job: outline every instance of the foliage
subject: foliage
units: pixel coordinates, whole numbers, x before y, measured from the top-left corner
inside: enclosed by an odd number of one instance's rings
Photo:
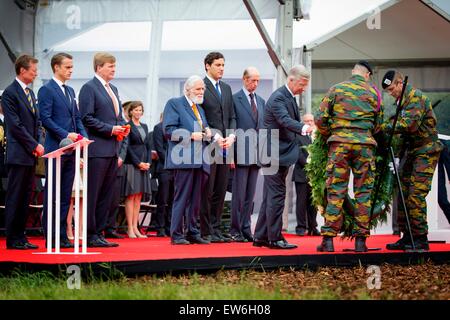
[[[328,161],[328,146],[323,136],[316,130],[316,137],[313,143],[308,147],[309,155],[309,162],[306,166],[306,170],[312,187],[312,193],[313,203],[319,208],[319,212],[323,215],[325,211],[327,202],[326,195],[326,165]],[[377,196],[377,200],[371,217],[370,228],[376,227],[378,223],[387,221],[387,214],[390,210],[390,205],[392,197],[393,180],[391,172],[386,168],[387,164],[386,155],[379,152],[376,156],[376,167],[375,186],[381,175],[383,173],[380,190]],[[352,232],[357,223],[354,217],[355,205],[355,201],[347,195],[343,208],[344,220],[342,228],[343,237],[352,237]],[[373,190],[372,195],[372,204],[374,203],[375,193]]]

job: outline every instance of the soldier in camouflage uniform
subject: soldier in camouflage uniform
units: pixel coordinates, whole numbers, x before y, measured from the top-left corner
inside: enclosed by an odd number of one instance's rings
[[[368,82],[373,71],[367,61],[360,61],[355,65],[350,79],[336,85],[330,89],[320,106],[320,111],[316,123],[318,130],[327,140],[329,147],[329,158],[326,170],[327,206],[324,214],[325,224],[320,231],[323,237],[322,244],[316,249],[319,251],[334,252],[333,239],[341,230],[344,218],[342,208],[345,197],[348,191],[348,185],[351,169],[354,177],[353,185],[356,203],[355,218],[357,224],[352,233],[356,237],[355,246],[355,251],[360,252],[368,251],[365,241],[369,234],[369,216],[371,205],[371,190],[374,184],[375,166],[374,152],[377,145],[373,135],[380,130],[383,119],[380,92]]]
[[[430,100],[419,90],[407,85],[404,96],[403,108],[396,124],[395,133],[399,133],[406,144],[406,159],[403,169],[400,173],[400,177],[405,200],[409,215],[414,244],[416,249],[423,250],[429,250],[427,235],[428,231],[427,218],[426,197],[430,190],[433,176],[443,146],[438,137],[436,126],[436,120]],[[390,69],[383,78],[382,86],[390,95],[397,99],[400,97],[403,84],[403,75],[396,71]],[[405,213],[400,205],[398,211],[398,223],[403,236],[398,242],[386,245],[388,250],[410,250],[412,246],[406,223]],[[392,129],[392,123],[388,122],[382,126],[383,131],[389,133]]]

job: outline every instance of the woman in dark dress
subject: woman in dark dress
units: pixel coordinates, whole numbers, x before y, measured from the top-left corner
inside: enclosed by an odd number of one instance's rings
[[[140,122],[144,110],[142,102],[138,101],[134,101],[129,104],[128,113],[130,121],[127,123],[131,126],[128,138],[128,145],[127,154],[124,162],[125,168],[125,177],[122,195],[126,197],[125,204],[125,210],[128,229],[127,233],[130,238],[145,238],[147,237],[139,232],[138,223],[141,201],[143,194],[151,194],[149,170],[151,163],[151,155],[150,142],[147,125]]]

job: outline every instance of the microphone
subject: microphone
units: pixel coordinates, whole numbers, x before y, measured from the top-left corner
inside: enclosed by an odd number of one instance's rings
[[[73,141],[72,140],[68,138],[65,138],[60,141],[59,146],[61,148],[65,147],[73,143]],[[65,149],[64,154],[72,154],[73,152],[73,148],[70,148],[66,150]]]

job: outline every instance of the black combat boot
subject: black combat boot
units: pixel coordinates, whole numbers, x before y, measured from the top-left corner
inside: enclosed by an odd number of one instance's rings
[[[322,243],[317,247],[317,251],[322,252],[334,252],[334,250],[333,237],[327,236],[323,236]]]
[[[416,250],[425,251],[429,251],[429,245],[427,237],[427,235],[423,235],[419,236],[413,236],[414,246]],[[403,249],[407,251],[411,251],[414,249],[411,243],[409,243],[405,245],[405,249]]]
[[[355,242],[355,252],[367,252],[368,250],[367,246],[366,245],[366,237],[362,236],[357,236]]]
[[[406,234],[403,234],[403,237],[398,240],[398,241],[394,243],[390,243],[386,245],[386,249],[391,250],[405,250],[405,245],[411,245],[410,236]]]

